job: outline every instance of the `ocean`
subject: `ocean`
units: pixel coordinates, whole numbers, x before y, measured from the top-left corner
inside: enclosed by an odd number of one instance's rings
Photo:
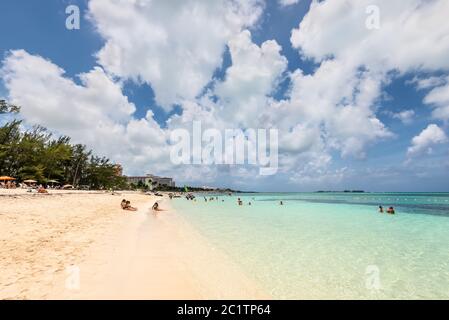
[[[256,194],[238,194],[231,196],[218,195],[219,200],[205,202],[203,195],[198,195],[195,202],[181,198],[173,199],[173,207],[209,241],[224,252],[276,299],[449,299],[449,193],[260,193]],[[385,207],[394,206],[396,215],[382,214],[378,212],[378,205]],[[244,206],[237,206],[237,198],[242,198]]]

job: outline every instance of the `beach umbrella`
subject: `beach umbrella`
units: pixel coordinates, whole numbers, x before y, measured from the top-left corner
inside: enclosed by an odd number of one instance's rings
[[[11,181],[16,180],[15,178],[7,176],[0,176],[0,181]]]
[[[73,188],[73,185],[72,185],[66,184],[68,185],[65,185],[61,188],[65,189],[69,189]]]
[[[51,184],[53,188],[54,184],[59,184],[59,181],[55,180],[48,180],[47,183],[51,183]]]
[[[29,180],[25,180],[22,182],[29,184],[27,183],[34,184],[32,183],[37,183],[37,181],[36,180],[28,179]]]

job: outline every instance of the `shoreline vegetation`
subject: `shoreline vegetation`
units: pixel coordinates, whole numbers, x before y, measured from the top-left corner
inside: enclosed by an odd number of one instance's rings
[[[23,128],[22,121],[16,119],[20,112],[20,107],[9,103],[4,100],[0,100],[0,115],[9,115],[11,119],[0,126],[0,177],[5,177],[14,180],[0,181],[3,187],[14,188],[20,183],[24,187],[28,187],[22,182],[33,181],[34,185],[47,185],[68,186],[72,189],[89,190],[148,190],[148,186],[128,184],[126,176],[122,175],[120,165],[113,163],[106,157],[95,155],[94,151],[81,144],[71,144],[71,137],[65,136],[56,137],[44,127],[37,125],[30,128]],[[214,192],[224,192],[239,193],[240,191],[224,188],[206,188],[187,186],[190,191],[195,192],[207,191]],[[156,190],[163,191],[182,192],[187,187],[172,187],[160,185]]]
[[[115,164],[111,163],[109,159],[95,155],[92,150],[88,150],[86,146],[81,144],[71,144],[68,136],[56,137],[45,128],[38,125],[28,128],[23,128],[22,121],[14,118],[0,126],[0,176],[12,177],[19,183],[29,180],[39,184],[46,185],[53,182],[63,185],[80,186],[88,186],[92,189],[126,188],[126,178],[118,175]],[[9,104],[2,100],[0,104],[0,114],[14,115],[19,113],[20,107]]]

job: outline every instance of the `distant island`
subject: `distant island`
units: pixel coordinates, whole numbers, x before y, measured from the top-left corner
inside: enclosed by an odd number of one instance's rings
[[[332,190],[328,191],[318,190],[320,191],[315,191],[315,193],[365,193],[365,191],[363,190],[348,190],[338,191]]]

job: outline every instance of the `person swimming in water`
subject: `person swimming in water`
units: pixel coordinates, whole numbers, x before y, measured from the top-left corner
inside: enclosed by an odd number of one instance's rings
[[[283,205],[283,201],[280,201],[280,205]]]
[[[387,211],[388,214],[395,214],[395,211],[393,207],[389,207]]]

